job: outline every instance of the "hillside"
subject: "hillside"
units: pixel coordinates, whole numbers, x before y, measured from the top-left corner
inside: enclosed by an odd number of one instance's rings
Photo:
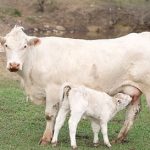
[[[24,26],[28,33],[41,36],[47,36],[54,35],[71,37],[80,38],[88,38],[92,39],[99,38],[109,38],[119,36],[126,34],[130,32],[139,32],[147,30],[150,30],[150,0],[89,0],[31,0],[33,1],[25,0],[12,0],[0,0],[0,31],[2,36],[9,31],[15,24],[20,24]],[[39,3],[44,1],[43,7],[44,11],[40,11]]]
[[[121,36],[131,32],[150,31],[150,0],[31,0],[0,0],[0,35],[4,36],[7,32],[8,33],[15,24],[21,25],[25,28],[25,32],[31,35],[44,36],[51,36],[51,35],[68,37],[90,39],[105,38],[109,38]],[[5,66],[6,66],[4,54],[0,53],[0,76],[10,76],[6,71]],[[42,1],[45,3],[42,5]]]

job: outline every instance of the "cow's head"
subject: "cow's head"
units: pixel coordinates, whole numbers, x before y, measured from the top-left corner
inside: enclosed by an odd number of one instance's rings
[[[7,62],[7,69],[12,72],[16,72],[20,70],[22,70],[22,68],[29,50],[30,50],[35,46],[40,43],[40,39],[36,37],[30,37],[26,35],[23,31],[23,27],[17,26],[16,26],[4,37],[0,37],[0,42],[6,52]]]
[[[118,93],[114,96],[115,100],[114,98],[116,105],[118,111],[119,111],[123,109],[132,101],[132,97],[129,96],[129,95],[121,93]]]

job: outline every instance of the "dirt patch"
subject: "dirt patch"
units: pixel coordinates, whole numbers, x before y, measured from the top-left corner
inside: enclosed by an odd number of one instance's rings
[[[43,5],[44,11],[40,13],[39,9],[38,1],[36,0],[31,1],[27,0],[17,1],[19,0],[11,1],[8,0],[4,1],[0,0],[0,5],[1,3],[0,10],[0,31],[2,35],[6,34],[15,24],[21,24],[27,29],[27,33],[34,35],[43,36],[50,36],[52,35],[79,38],[87,38],[91,39],[102,38],[108,38],[117,37],[132,32],[139,32],[147,30],[150,30],[150,0],[125,0],[127,1],[119,0],[111,0],[113,1],[107,0],[75,0],[77,1],[71,0],[45,0],[44,7]],[[58,30],[56,26],[60,26],[66,29],[63,32]]]

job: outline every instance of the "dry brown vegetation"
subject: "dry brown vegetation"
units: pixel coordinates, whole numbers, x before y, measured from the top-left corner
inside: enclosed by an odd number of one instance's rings
[[[51,35],[68,37],[90,39],[105,38],[109,38],[121,36],[131,32],[150,31],[150,0],[31,0],[0,0],[0,35],[4,35],[9,32],[12,27],[16,24],[21,25],[25,27],[25,32],[31,35],[44,36],[51,36]],[[0,75],[4,75],[6,74],[4,54],[0,54]]]
[[[130,32],[138,32],[148,30],[150,29],[150,1],[148,0],[95,0],[31,0],[33,1],[27,0],[12,0],[0,0],[0,31],[2,35],[6,33],[16,24],[22,24],[26,28],[28,33],[37,35],[46,36],[53,35],[74,37],[77,38],[92,38],[90,39],[99,38],[107,38],[119,36],[126,34]],[[59,31],[63,28],[58,27],[64,27],[64,31]]]

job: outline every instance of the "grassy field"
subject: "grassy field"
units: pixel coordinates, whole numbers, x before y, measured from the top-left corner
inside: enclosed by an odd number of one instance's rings
[[[43,132],[45,126],[44,111],[44,106],[37,106],[25,101],[25,96],[22,89],[21,89],[18,81],[0,80],[0,150],[48,150],[52,149],[57,150],[65,150],[70,149],[70,146],[68,132],[68,127],[67,122],[61,131],[59,138],[60,139],[60,143],[56,148],[52,148],[51,145],[45,146],[41,146],[37,144]],[[147,106],[146,107],[146,102],[144,98],[142,98],[142,110],[133,127],[129,134],[128,138],[128,142],[123,144],[118,144],[112,145],[112,150],[150,150],[150,113]],[[100,149],[107,150],[108,148],[103,145],[102,137],[100,133],[100,145],[97,149],[92,147],[92,133],[91,128],[89,122],[84,120],[79,125],[77,136],[78,145],[80,150]],[[124,116],[122,112],[117,116],[110,122],[109,127],[109,137],[111,141],[116,137],[121,126],[123,122]]]

